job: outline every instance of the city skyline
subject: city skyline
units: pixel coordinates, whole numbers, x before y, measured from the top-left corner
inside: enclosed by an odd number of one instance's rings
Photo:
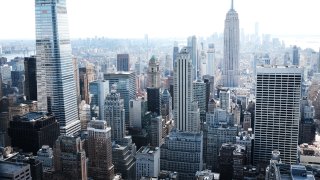
[[[228,9],[230,9],[231,1],[213,0],[190,1],[182,3],[177,1],[170,2],[169,0],[160,1],[156,0],[152,1],[145,0],[133,1],[121,0],[112,2],[96,0],[90,1],[82,1],[68,0],[67,6],[69,17],[71,38],[101,37],[102,36],[113,38],[143,38],[144,34],[148,34],[151,37],[158,38],[169,37],[185,37],[190,35],[205,36],[209,36],[215,32],[223,32],[224,18]],[[246,33],[253,33],[255,21],[260,23],[260,33],[280,35],[317,35],[320,30],[320,26],[315,23],[320,14],[317,8],[320,4],[317,0],[311,0],[306,3],[302,0],[288,1],[290,0],[276,1],[249,0],[241,1],[237,0],[233,3],[235,8],[240,15],[240,29],[244,28]],[[16,0],[1,2],[3,9],[0,13],[0,17],[6,17],[10,14],[10,18],[3,18],[2,24],[7,28],[0,29],[0,39],[35,39],[34,3],[33,0],[26,0],[21,2]],[[193,22],[194,26],[189,26],[189,21]],[[15,14],[12,13],[14,8]]]

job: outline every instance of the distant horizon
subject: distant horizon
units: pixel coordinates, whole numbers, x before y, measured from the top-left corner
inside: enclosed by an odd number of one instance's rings
[[[207,37],[216,32],[223,32],[225,16],[231,5],[231,0],[192,0],[183,2],[166,0],[138,0],[134,1],[128,0],[107,1],[95,0],[88,1],[74,0],[67,0],[67,6],[69,19],[70,35],[71,39],[102,37],[107,37],[113,39],[120,39],[143,38],[144,34],[148,34],[150,38],[182,38],[193,35],[200,37]],[[240,29],[244,29],[246,34],[255,33],[255,23],[259,22],[259,34],[275,34],[276,36],[315,35],[320,34],[320,26],[318,23],[320,1],[316,0],[308,0],[307,2],[302,0],[270,0],[266,1],[262,0],[234,0],[234,9],[238,12],[240,21]],[[0,30],[0,39],[35,39],[35,23],[34,0],[11,0],[1,2],[1,7],[0,16],[10,18],[2,18],[2,27]]]

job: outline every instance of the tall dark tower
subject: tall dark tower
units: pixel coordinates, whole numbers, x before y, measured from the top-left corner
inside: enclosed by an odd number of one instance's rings
[[[233,0],[231,2],[231,8],[226,15],[224,33],[224,61],[222,71],[222,85],[225,87],[238,87],[239,83],[239,46],[240,42],[239,35],[239,22],[238,13],[234,10],[233,5]]]
[[[25,74],[25,93],[24,91],[27,100],[37,100],[37,87],[36,70],[36,57],[34,56],[30,57],[26,57],[24,58]]]

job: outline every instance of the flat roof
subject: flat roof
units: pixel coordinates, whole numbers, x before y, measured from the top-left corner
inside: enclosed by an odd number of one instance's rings
[[[0,173],[11,174],[13,174],[25,167],[29,166],[29,164],[19,162],[19,163],[14,162],[0,161]]]

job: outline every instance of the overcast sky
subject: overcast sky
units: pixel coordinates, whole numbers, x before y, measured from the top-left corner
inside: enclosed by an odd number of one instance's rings
[[[224,21],[226,13],[230,8],[231,0],[67,0],[67,4],[69,19],[69,23],[71,38],[82,38],[98,36],[103,36],[113,38],[143,38],[144,34],[148,34],[150,38],[157,37],[185,37],[191,35],[208,36],[216,32],[223,32]],[[240,28],[244,28],[246,33],[254,32],[254,26],[255,22],[259,22],[260,26],[260,33],[265,33],[281,35],[320,35],[320,0],[235,0],[234,7],[239,14],[240,24]],[[0,0],[0,39],[35,39],[35,32],[34,0]]]

